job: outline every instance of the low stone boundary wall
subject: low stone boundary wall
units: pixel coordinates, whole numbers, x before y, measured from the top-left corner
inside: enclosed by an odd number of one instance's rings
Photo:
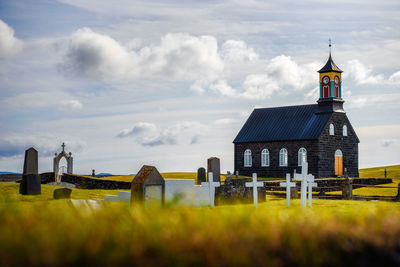
[[[340,191],[342,187],[346,184],[344,179],[331,179],[323,180],[315,179],[315,181],[318,185],[318,187],[312,189],[317,192],[323,191],[326,192],[336,191]],[[388,184],[394,182],[389,178],[352,178],[353,189],[365,187],[361,185],[373,185]],[[266,182],[267,185],[266,188],[267,191],[284,191],[285,189],[284,187],[280,187],[279,182]],[[296,181],[296,185],[299,189],[301,185],[301,181]]]
[[[108,189],[112,190],[117,189],[131,189],[131,183],[129,182],[117,181],[105,180],[93,179],[85,177],[81,177],[76,175],[70,174],[63,174],[61,181],[70,183],[75,184],[78,188],[91,189]]]
[[[243,203],[253,203],[253,187],[246,187],[245,184],[247,182],[252,182],[252,178],[240,178],[238,179],[233,179],[228,182],[222,183],[220,187],[216,187],[215,191],[216,195],[216,205],[225,204],[233,204],[238,202]],[[258,202],[266,202],[266,184],[264,181],[264,187],[257,187],[258,193]]]

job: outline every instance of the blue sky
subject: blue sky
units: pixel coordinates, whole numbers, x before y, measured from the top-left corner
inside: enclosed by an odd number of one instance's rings
[[[144,164],[154,164],[161,171],[195,171],[198,167],[206,165],[206,158],[213,156],[220,157],[223,171],[233,171],[233,140],[253,108],[315,103],[318,97],[318,71],[328,58],[328,38],[333,40],[333,57],[337,65],[344,70],[343,87],[346,112],[361,141],[359,146],[361,167],[395,164],[400,163],[400,61],[400,5],[398,1],[147,1],[66,0],[55,1],[1,1],[0,7],[0,171],[21,171],[24,150],[33,145],[39,152],[40,171],[52,170],[52,157],[64,140],[74,157],[74,169],[76,173],[90,173],[93,168],[97,172],[134,173]]]

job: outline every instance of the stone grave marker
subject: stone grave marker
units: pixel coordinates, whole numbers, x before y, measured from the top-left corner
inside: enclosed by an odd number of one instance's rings
[[[22,181],[19,190],[20,194],[27,195],[37,195],[41,194],[41,182],[40,178],[38,174],[38,152],[32,147],[25,151],[25,155],[23,172]]]
[[[154,166],[144,165],[140,170],[132,181],[131,186],[131,202],[143,202],[147,204],[151,203],[158,204],[163,204],[165,197],[165,180]]]
[[[197,179],[196,183],[197,185],[201,185],[201,183],[206,182],[206,172],[205,168],[201,167],[202,168],[198,168],[197,173]]]
[[[72,189],[68,188],[58,188],[53,191],[53,198],[56,199],[70,199],[71,197]]]
[[[209,192],[209,198],[210,206],[213,207],[215,206],[215,187],[219,187],[220,186],[220,182],[213,182],[213,174],[214,173],[210,172],[208,174],[209,181],[205,183],[202,183],[202,186],[208,186]]]
[[[286,174],[286,183],[280,183],[281,188],[282,187],[286,187],[286,195],[287,203],[287,207],[290,207],[291,190],[291,187],[296,187],[296,183],[295,182],[291,182],[290,173]]]
[[[215,182],[220,182],[220,159],[216,157],[212,157],[208,159],[207,169],[207,173],[213,172],[213,180]],[[209,182],[212,181],[212,180],[208,179]]]
[[[352,179],[347,176],[346,177],[343,188],[342,195],[343,199],[347,200],[351,200],[353,198],[352,191],[352,183],[353,183]]]
[[[253,189],[253,202],[255,207],[259,206],[258,205],[258,191],[257,187],[263,187],[264,183],[262,182],[257,182],[257,174],[255,173],[253,173],[252,182],[246,182],[245,186],[248,187],[252,187]]]

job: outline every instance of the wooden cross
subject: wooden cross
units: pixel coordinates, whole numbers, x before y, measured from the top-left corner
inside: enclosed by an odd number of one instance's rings
[[[253,178],[252,182],[246,182],[245,185],[247,187],[253,187],[253,202],[255,207],[259,206],[258,205],[258,194],[257,187],[261,187],[265,184],[262,182],[257,182],[257,174],[255,173],[254,172],[252,178]]]
[[[207,186],[209,190],[209,196],[210,206],[213,207],[215,206],[215,187],[219,187],[220,185],[220,183],[218,182],[214,182],[213,179],[213,174],[214,173],[210,172],[208,174],[208,182],[204,182],[200,184],[203,186]]]
[[[290,207],[290,201],[291,191],[291,187],[296,187],[296,183],[290,181],[290,173],[287,173],[286,176],[286,183],[280,183],[281,188],[282,187],[286,187],[286,195],[287,203],[287,207]]]

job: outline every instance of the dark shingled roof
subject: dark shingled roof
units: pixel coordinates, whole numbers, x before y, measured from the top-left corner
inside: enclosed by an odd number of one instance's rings
[[[337,72],[342,73],[343,71],[339,69],[339,67],[334,63],[332,59],[331,54],[330,54],[327,62],[323,68],[318,71],[319,73],[332,72]]]
[[[232,143],[249,142],[262,142],[275,141],[298,140],[309,140],[318,139],[333,113],[317,113],[318,109],[318,104],[313,104],[309,105],[292,106],[269,108],[255,109],[250,116]]]

